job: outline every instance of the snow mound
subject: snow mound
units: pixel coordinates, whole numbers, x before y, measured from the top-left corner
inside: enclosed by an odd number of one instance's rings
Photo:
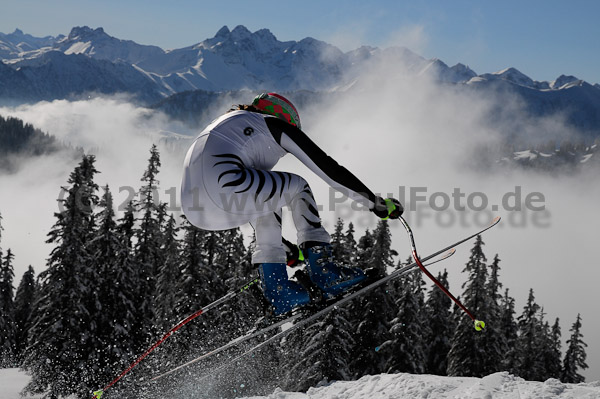
[[[20,394],[21,390],[26,386],[30,379],[28,375],[17,368],[11,368],[9,369],[0,369],[0,399],[19,399],[23,397]],[[28,396],[29,399],[38,399],[43,397],[37,395],[35,396]]]
[[[279,389],[267,397],[254,397],[250,399],[393,399],[399,398],[408,399],[440,398],[457,399],[530,399],[538,398],[551,399],[600,399],[600,382],[576,384],[566,384],[554,379],[550,379],[545,382],[529,382],[505,372],[500,372],[481,378],[457,377],[444,377],[428,375],[394,374],[385,374],[374,376],[366,376],[357,381],[344,381],[332,383],[326,386],[311,388],[306,394],[285,392]]]

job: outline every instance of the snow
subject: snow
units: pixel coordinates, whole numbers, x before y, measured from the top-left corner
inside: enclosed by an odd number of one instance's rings
[[[600,399],[600,382],[577,384],[564,384],[557,380],[551,379],[544,382],[529,382],[505,372],[500,372],[481,378],[455,377],[444,377],[428,375],[386,374],[374,376],[366,376],[357,381],[336,382],[329,385],[311,389],[306,393],[289,393],[278,389],[272,394],[266,397],[253,397],[250,399],[333,399],[390,399],[394,398],[412,399],[432,398],[473,399],[526,399],[530,398],[551,399]]]
[[[85,53],[91,46],[93,44],[90,41],[86,42],[77,42],[72,44],[68,49],[63,52],[68,55],[71,54],[78,54]]]
[[[514,159],[516,160],[527,159],[532,160],[536,158],[537,158],[537,154],[534,153],[530,150],[527,150],[523,151],[519,151],[514,153]]]
[[[588,161],[594,154],[587,154],[583,156],[581,161],[580,162],[580,163],[584,163]]]
[[[430,375],[414,375],[403,373],[366,376],[356,381],[340,381],[309,389],[307,393],[287,392],[277,389],[270,395],[263,397],[255,396],[247,399],[387,399],[421,399],[425,398],[436,399],[565,399],[600,399],[600,381],[577,384],[566,384],[554,379],[541,382],[526,381],[507,372],[499,372],[482,378],[464,377],[445,377]],[[0,399],[19,399],[21,391],[31,378],[17,368],[0,369]],[[34,395],[27,398],[40,399],[43,395]]]
[[[20,392],[26,385],[29,381],[30,377],[23,372],[16,368],[9,369],[0,369],[0,399],[21,399]],[[42,395],[36,395],[34,396],[26,396],[31,399],[42,398]]]

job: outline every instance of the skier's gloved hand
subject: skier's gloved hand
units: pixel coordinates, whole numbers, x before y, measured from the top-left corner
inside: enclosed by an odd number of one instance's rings
[[[376,201],[375,206],[372,210],[375,214],[383,220],[392,219],[398,219],[403,213],[404,209],[402,205],[397,199],[391,198],[384,199],[378,196]]]
[[[301,249],[296,245],[289,241],[282,237],[282,241],[286,252],[286,260],[288,266],[293,267],[304,261],[304,257]]]
[[[301,249],[298,246],[294,245],[292,249],[292,251],[286,251],[287,262],[287,266],[292,267],[296,266],[302,262],[304,261],[304,256]]]

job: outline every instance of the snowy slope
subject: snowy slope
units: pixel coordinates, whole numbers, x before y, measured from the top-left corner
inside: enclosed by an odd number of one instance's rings
[[[285,392],[279,389],[265,397],[253,397],[249,399],[415,399],[526,399],[600,399],[600,382],[576,384],[565,384],[553,379],[542,382],[530,382],[501,371],[483,378],[451,377],[444,377],[428,375],[394,374],[385,374],[373,376],[366,376],[357,381],[349,381],[335,382],[328,385],[309,389],[308,393]],[[0,399],[20,399],[19,393],[28,382],[29,377],[17,369],[0,369]],[[33,395],[33,399],[42,397]]]
[[[577,384],[564,384],[557,380],[551,379],[545,382],[528,382],[502,371],[483,378],[456,378],[425,375],[395,374],[388,374],[373,376],[366,376],[357,381],[347,382],[337,382],[327,386],[316,388],[311,388],[306,394],[298,393],[288,393],[278,390],[264,398],[273,399],[389,399],[420,399],[424,398],[439,399],[549,399],[600,399],[600,382]]]
[[[8,60],[19,57],[26,52],[30,52],[45,48],[51,47],[57,40],[61,40],[63,36],[57,38],[50,36],[39,38],[23,33],[21,30],[17,29],[12,33],[8,34],[0,33],[0,59],[4,59]]]
[[[0,399],[20,399],[21,397],[19,394],[22,389],[26,386],[30,378],[29,376],[15,368],[10,369],[0,369]],[[28,398],[35,399],[42,398],[42,395],[37,395],[33,396],[28,396]]]

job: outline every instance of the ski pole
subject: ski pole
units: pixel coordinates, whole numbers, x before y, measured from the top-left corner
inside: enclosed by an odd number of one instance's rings
[[[428,271],[422,263],[418,255],[415,242],[413,233],[410,227],[404,218],[400,215],[399,219],[408,233],[410,239],[412,250],[412,255],[416,263],[421,270],[451,299],[469,316],[474,323],[474,327],[477,331],[481,331],[485,326],[485,321],[477,320],[470,310],[468,309],[442,284]]]
[[[132,363],[118,376],[103,389],[93,392],[93,399],[99,399],[102,397],[103,393],[115,384],[128,373],[153,351],[174,333],[188,323],[197,317],[207,312],[211,309],[219,306],[232,298],[249,289],[260,281],[260,278],[256,277],[236,290],[232,291],[192,314],[188,316],[174,326]]]

